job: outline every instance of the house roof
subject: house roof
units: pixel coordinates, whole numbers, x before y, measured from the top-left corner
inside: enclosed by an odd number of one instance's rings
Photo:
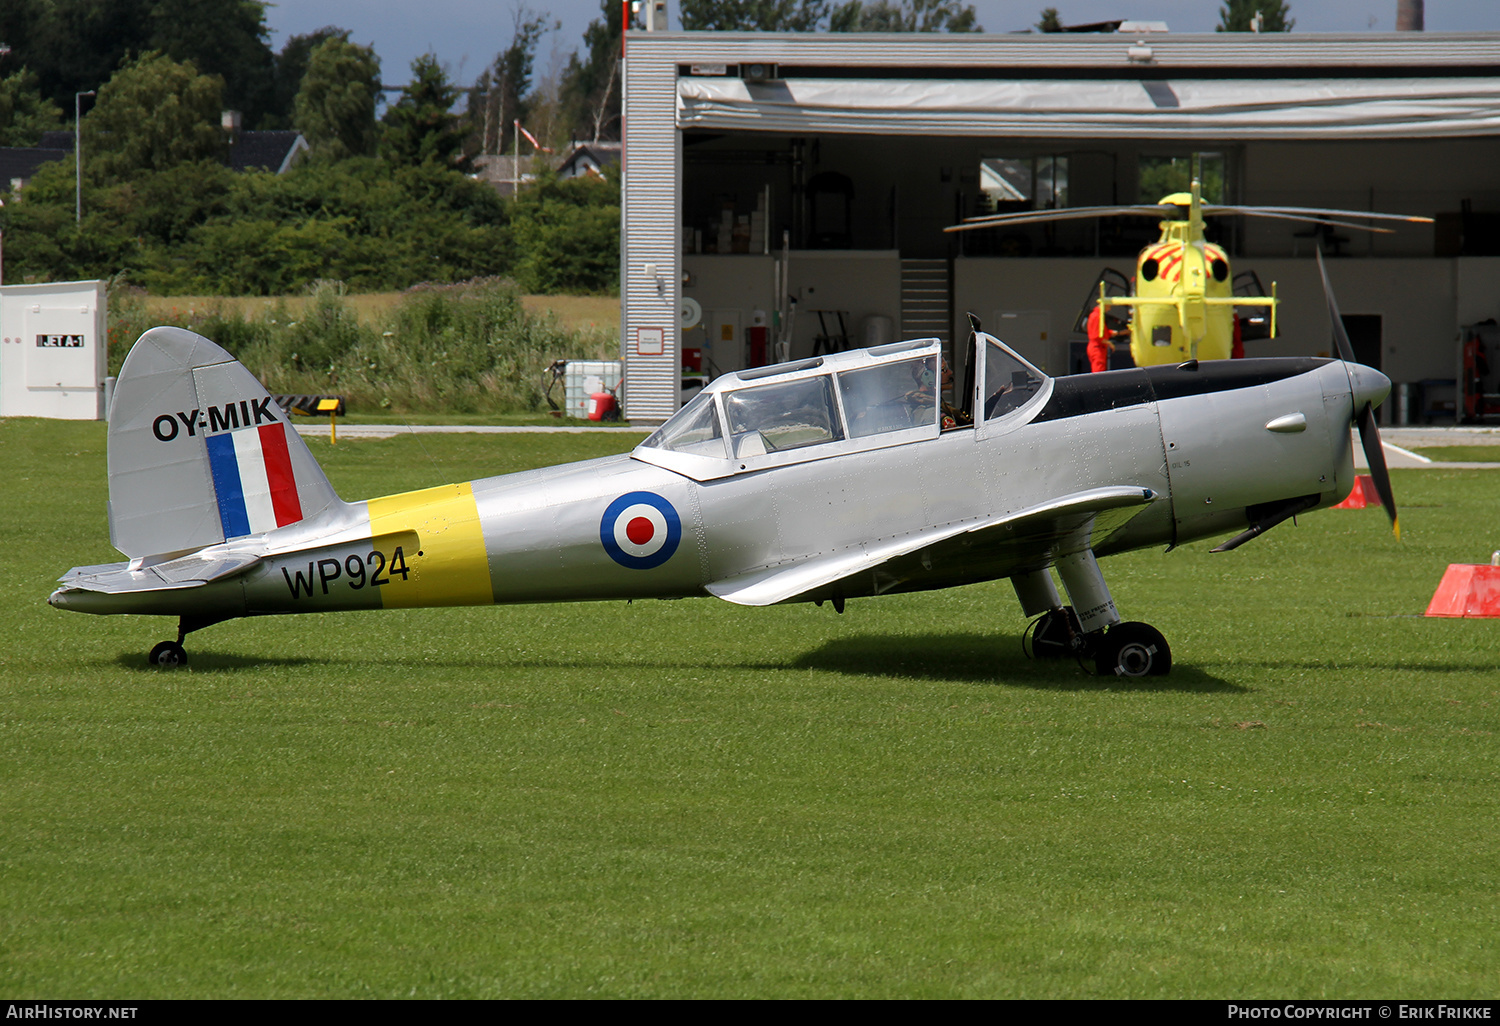
[[[292,166],[310,149],[304,137],[294,130],[248,131],[238,133],[225,161],[226,166],[235,171],[265,169],[280,174]],[[43,164],[64,158],[73,152],[74,137],[72,131],[49,131],[42,133],[40,145],[33,147],[0,147],[0,188],[7,187],[13,179],[29,180]]]
[[[587,162],[596,167],[601,167],[611,164],[617,164],[621,161],[622,144],[618,142],[585,142],[576,144],[559,166],[558,170],[563,177],[571,177],[582,173],[578,166]]]
[[[67,151],[53,148],[33,147],[0,147],[0,189],[8,189],[12,180],[28,181],[42,164],[62,159],[68,155]]]
[[[296,130],[267,130],[263,131],[242,131],[237,135],[226,160],[226,166],[235,171],[245,171],[253,169],[265,169],[279,174],[290,168],[309,147],[304,137]]]

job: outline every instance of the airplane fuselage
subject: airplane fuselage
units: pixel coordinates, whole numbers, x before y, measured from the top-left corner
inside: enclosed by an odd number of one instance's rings
[[[958,430],[933,430],[896,444],[867,445],[851,438],[800,448],[777,465],[725,455],[720,470],[686,471],[647,446],[626,454],[341,505],[300,524],[220,543],[194,555],[200,559],[248,554],[258,560],[244,573],[192,586],[138,591],[94,591],[82,580],[59,589],[51,601],[58,607],[98,613],[132,612],[215,619],[272,613],[705,595],[709,585],[880,545],[896,547],[938,529],[976,528],[1043,506],[1057,496],[1125,486],[1148,490],[1151,501],[1116,532],[1091,546],[1097,556],[1152,545],[1174,545],[1243,528],[1248,508],[1309,495],[1324,507],[1347,495],[1354,479],[1348,429],[1356,391],[1381,389],[1374,378],[1352,387],[1347,365],[1331,360],[1249,360],[1121,371],[1049,380],[1023,407]],[[992,535],[968,549],[947,543],[916,554],[897,571],[882,565],[797,594],[804,600],[948,587],[1044,569],[1058,557],[1040,534],[1026,534],[1027,545],[1009,545]]]

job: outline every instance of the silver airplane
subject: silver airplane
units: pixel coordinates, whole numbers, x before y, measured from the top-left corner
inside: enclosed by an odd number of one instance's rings
[[[130,561],[71,569],[48,600],[60,610],[178,616],[178,636],[151,649],[152,665],[182,666],[186,633],[235,617],[344,610],[712,595],[750,606],[809,601],[842,611],[848,599],[1010,578],[1030,624],[1027,637],[1035,654],[1091,658],[1099,674],[1167,674],[1172,654],[1159,630],[1119,616],[1096,558],[1240,531],[1214,551],[1230,549],[1296,514],[1341,502],[1354,484],[1350,424],[1356,421],[1388,512],[1395,511],[1372,411],[1391,387],[1384,374],[1355,363],[1329,296],[1341,359],[1288,358],[1198,362],[1059,378],[1048,377],[974,322],[957,409],[940,400],[945,371],[939,339],[914,340],[722,375],[628,454],[355,502],[343,502],[262,384],[214,342],[181,328],[153,327],[132,348],[117,379],[108,434],[110,540]]]

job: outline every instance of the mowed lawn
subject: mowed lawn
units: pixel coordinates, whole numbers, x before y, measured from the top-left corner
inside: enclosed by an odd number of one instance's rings
[[[146,669],[145,651],[176,632],[169,620],[65,614],[44,604],[54,579],[73,565],[108,561],[104,425],[0,420],[5,585],[0,600],[0,968],[3,997],[1495,997],[1500,960],[1500,622],[1421,617],[1448,562],[1485,562],[1500,543],[1492,472],[1394,471],[1404,539],[1395,542],[1380,510],[1316,512],[1226,555],[1201,544],[1110,558],[1102,564],[1124,615],[1157,624],[1174,646],[1173,675],[1131,684],[1021,657],[1022,618],[1008,583],[826,606],[744,609],[712,599],[279,617],[222,624],[189,636],[190,668],[168,674]],[[343,496],[355,498],[624,450],[639,434],[456,436],[311,443]]]

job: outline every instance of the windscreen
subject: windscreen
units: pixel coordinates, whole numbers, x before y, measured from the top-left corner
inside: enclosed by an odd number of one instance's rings
[[[985,347],[985,399],[983,413],[986,420],[999,418],[1023,405],[1042,387],[1043,381],[1038,372],[991,338]]]
[[[725,458],[727,454],[712,393],[700,392],[681,410],[644,441],[643,445],[670,451]]]

